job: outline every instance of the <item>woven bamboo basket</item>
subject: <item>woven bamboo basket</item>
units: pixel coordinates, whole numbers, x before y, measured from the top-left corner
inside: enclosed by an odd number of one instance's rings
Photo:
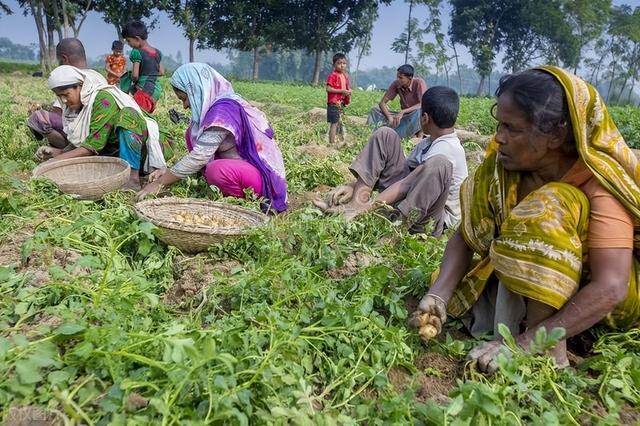
[[[167,197],[139,202],[134,206],[139,218],[150,222],[160,228],[159,238],[167,244],[172,245],[187,253],[195,253],[205,251],[212,245],[221,241],[246,234],[250,228],[264,224],[268,219],[265,214],[230,204],[190,198]],[[215,226],[206,224],[186,223],[179,219],[179,215],[184,213],[197,216],[220,218],[226,222],[225,226]]]
[[[92,200],[99,199],[105,194],[121,187],[128,181],[130,174],[130,167],[128,163],[120,158],[99,156],[90,156],[43,163],[34,169],[32,173],[32,177],[45,177],[51,179],[63,193],[76,194],[79,198]]]

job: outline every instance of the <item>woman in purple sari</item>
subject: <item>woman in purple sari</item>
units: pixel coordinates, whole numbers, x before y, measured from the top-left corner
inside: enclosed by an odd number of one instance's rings
[[[172,167],[160,169],[150,175],[149,184],[137,194],[140,199],[201,170],[208,184],[217,186],[224,196],[243,197],[246,189],[252,189],[254,193],[266,199],[264,209],[281,212],[287,209],[287,186],[282,156],[274,137],[274,133],[263,113],[252,106],[233,91],[231,84],[206,63],[190,63],[181,66],[174,72],[171,81],[175,94],[183,103],[184,107],[191,109],[192,119],[185,136],[188,153]]]

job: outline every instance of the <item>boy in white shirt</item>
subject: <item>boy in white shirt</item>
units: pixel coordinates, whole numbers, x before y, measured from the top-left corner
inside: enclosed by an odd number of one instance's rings
[[[315,201],[315,205],[328,213],[342,213],[349,219],[385,204],[393,206],[409,226],[411,233],[424,232],[424,226],[429,220],[433,221],[432,235],[437,236],[441,235],[445,227],[456,227],[460,219],[459,189],[461,184],[468,174],[465,153],[454,129],[459,110],[459,98],[455,90],[442,86],[436,86],[427,90],[422,97],[420,122],[424,133],[430,135],[417,144],[406,159],[403,152],[400,137],[391,129],[383,127],[374,132],[360,154],[356,158],[350,168],[357,181],[338,187],[329,193],[326,201]],[[369,199],[374,189],[381,191],[374,199]]]

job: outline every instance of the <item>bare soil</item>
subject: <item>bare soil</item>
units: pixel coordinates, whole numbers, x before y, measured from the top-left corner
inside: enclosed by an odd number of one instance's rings
[[[175,259],[173,272],[174,278],[174,285],[164,294],[164,301],[169,305],[184,305],[189,303],[215,282],[215,273],[228,274],[241,264],[234,260],[213,261],[201,255],[196,256],[180,256]]]
[[[13,406],[9,410],[7,415],[4,420],[4,426],[47,426],[60,425],[63,423],[51,413],[48,413],[40,407],[34,406],[25,406],[21,407]]]
[[[388,374],[389,381],[398,393],[404,392],[415,383],[416,387],[415,399],[419,401],[433,400],[439,403],[444,403],[449,399],[448,394],[455,385],[456,381],[461,371],[460,365],[454,360],[443,354],[432,352],[428,352],[419,356],[416,360],[415,365],[419,372],[414,377],[405,367],[395,367],[390,370]]]
[[[353,275],[357,273],[359,269],[379,262],[380,258],[372,254],[360,252],[353,252],[348,255],[341,267],[327,271],[327,275],[331,278],[336,279],[342,279]]]

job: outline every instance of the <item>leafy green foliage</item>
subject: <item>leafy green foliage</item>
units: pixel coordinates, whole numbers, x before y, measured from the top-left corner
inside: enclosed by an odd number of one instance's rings
[[[0,418],[6,419],[11,406],[40,406],[66,421],[87,424],[361,424],[510,424],[619,423],[638,403],[640,361],[637,332],[604,334],[595,346],[595,355],[578,369],[557,370],[545,355],[528,356],[510,343],[495,377],[483,377],[467,369],[444,389],[441,400],[424,400],[420,380],[453,380],[435,364],[417,368],[418,359],[437,350],[458,362],[476,342],[446,336],[424,348],[406,324],[408,295],[421,296],[442,255],[444,240],[408,235],[404,229],[373,213],[348,223],[304,205],[276,218],[245,237],[226,242],[193,259],[158,241],[156,228],[133,215],[131,192],[114,192],[98,202],[80,201],[61,193],[47,180],[24,180],[18,171],[32,169],[35,143],[24,125],[28,100],[42,100],[50,96],[40,81],[12,76],[0,81],[0,158],[0,241]],[[340,183],[346,166],[370,134],[366,126],[348,125],[353,145],[329,156],[317,157],[299,151],[305,144],[325,145],[326,123],[305,111],[323,104],[323,89],[263,83],[236,82],[236,89],[247,98],[263,102],[284,154],[293,199],[320,184]],[[464,98],[460,124],[491,131],[490,100]],[[221,198],[199,179],[188,179],[170,189],[174,195]],[[161,126],[177,136],[185,129],[169,122],[166,111],[179,105],[167,90],[155,114]],[[541,353],[563,336],[557,331],[537,334],[533,350]],[[352,111],[366,113],[366,104],[376,102],[378,94],[363,94]],[[399,368],[406,370],[410,381],[403,387],[394,378]],[[256,200],[228,200],[255,208]]]

